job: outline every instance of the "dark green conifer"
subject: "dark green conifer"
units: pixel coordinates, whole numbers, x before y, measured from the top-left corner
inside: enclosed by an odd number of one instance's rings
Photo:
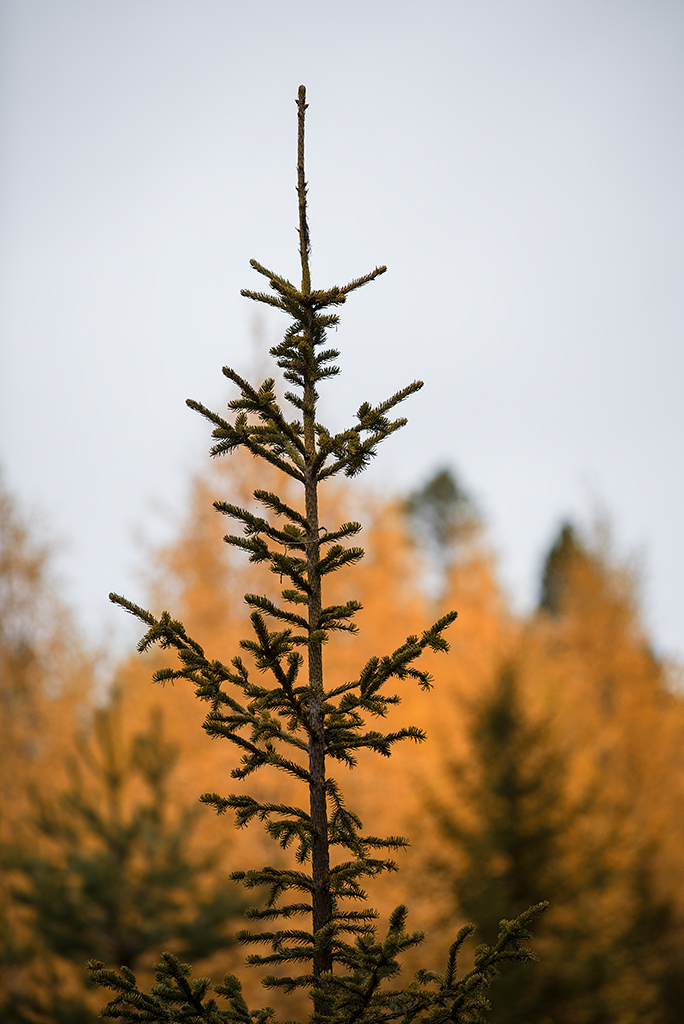
[[[475,710],[471,728],[472,756],[472,774],[463,766],[454,766],[456,784],[477,814],[477,824],[468,826],[452,816],[447,805],[441,807],[439,816],[445,835],[458,843],[466,854],[466,871],[454,884],[459,903],[466,915],[476,920],[485,937],[490,940],[496,935],[499,920],[506,909],[519,913],[551,886],[557,889],[558,879],[549,877],[550,869],[557,857],[559,837],[564,827],[562,762],[554,751],[544,723],[530,723],[521,709],[517,665],[508,662],[502,666],[492,690]]]
[[[302,805],[262,801],[245,794],[206,793],[201,799],[221,813],[233,810],[237,826],[260,820],[273,839],[295,855],[292,867],[240,870],[232,875],[249,889],[267,889],[266,905],[247,914],[265,930],[239,934],[240,941],[266,946],[265,952],[251,954],[247,961],[274,971],[262,979],[267,988],[310,991],[315,1022],[460,1021],[483,1020],[486,986],[503,963],[534,958],[523,943],[538,907],[502,924],[494,944],[479,947],[474,969],[457,980],[456,955],[472,928],[463,928],[452,945],[444,974],[421,971],[407,988],[394,987],[401,952],[421,942],[422,934],[406,932],[407,909],[401,905],[391,915],[385,939],[376,937],[376,912],[366,904],[365,881],[397,868],[392,854],[406,845],[406,839],[370,834],[347,804],[331,769],[355,767],[360,749],[388,756],[399,740],[424,740],[421,730],[410,725],[387,732],[366,724],[368,719],[382,720],[401,699],[384,688],[391,679],[413,682],[428,691],[432,679],[417,663],[424,650],[447,651],[444,632],[457,616],[452,611],[421,633],[412,635],[394,652],[369,659],[354,680],[332,687],[325,684],[323,648],[335,631],[354,632],[358,601],[326,606],[322,583],[328,574],[361,559],[364,550],[349,542],[361,531],[360,523],[324,524],[319,519],[319,486],[338,475],[357,476],[375,454],[379,444],[407,422],[391,416],[397,405],[423,385],[415,381],[379,404],[361,403],[353,426],[334,434],[317,419],[318,387],[339,372],[338,351],[327,344],[326,333],[339,323],[338,309],[352,292],[383,274],[386,267],[378,267],[342,287],[312,288],[304,156],[305,89],[299,87],[297,182],[301,278],[298,286],[254,260],[251,266],[268,281],[270,292],[246,290],[242,294],[284,312],[292,320],[282,341],[270,351],[290,388],[283,396],[295,414],[284,412],[271,377],[256,388],[228,367],[223,372],[240,392],[229,404],[232,420],[216,414],[195,400],[187,403],[213,424],[214,457],[242,448],[280,470],[298,488],[299,500],[258,489],[253,498],[263,512],[217,500],[215,509],[242,525],[242,535],[226,535],[226,542],[247,552],[252,562],[265,562],[278,580],[288,581],[278,600],[259,594],[246,594],[254,632],[228,666],[211,658],[167,611],[158,617],[116,594],[111,599],[147,624],[140,651],[154,644],[177,651],[181,667],[156,672],[157,681],[187,679],[209,707],[204,729],[237,745],[242,757],[232,776],[239,781],[268,766],[299,782],[307,796]],[[103,1014],[130,1021],[268,1021],[272,1010],[248,1011],[238,980],[230,975],[214,991],[229,1001],[222,1009],[207,978],[191,980],[191,969],[170,953],[163,953],[152,993],[142,993],[130,968],[118,973],[91,962],[92,978],[117,993]]]
[[[582,801],[571,803],[566,795],[565,766],[549,722],[531,719],[522,706],[520,666],[509,662],[503,665],[490,691],[474,706],[470,730],[471,753],[468,762],[450,764],[454,793],[458,793],[458,810],[444,789],[434,803],[434,811],[445,843],[443,859],[437,866],[451,888],[454,909],[477,922],[487,942],[496,935],[500,918],[508,913],[517,913],[550,891],[554,897],[551,913],[541,922],[537,936],[542,963],[531,973],[516,965],[493,981],[490,1024],[608,1024],[624,1020],[615,991],[630,991],[635,1020],[649,1024],[673,1024],[681,1018],[683,988],[676,953],[680,931],[671,899],[654,891],[651,848],[630,853],[625,869],[610,853],[620,845],[623,822],[618,814],[608,818],[597,794],[588,793]],[[592,820],[600,819],[604,834],[592,827]]]
[[[26,787],[28,780],[42,780],[46,765],[53,764],[61,749],[59,726],[71,721],[75,706],[82,705],[87,689],[83,682],[91,665],[71,620],[54,587],[49,545],[40,542],[31,522],[7,491],[0,473],[0,781],[0,852],[16,840],[17,832],[26,818]],[[51,967],[44,958],[37,960],[44,949],[31,927],[26,914],[11,896],[15,877],[4,869],[0,873],[0,1020],[5,1024],[37,1022],[80,1024],[79,1008],[69,995],[58,991]],[[44,993],[50,988],[50,1017],[40,1016],[35,1008],[45,1008]],[[30,977],[34,968],[39,967],[40,979]]]
[[[416,526],[412,532],[424,544],[433,549],[443,564],[448,562],[453,555],[454,546],[461,540],[470,536],[479,519],[474,503],[447,467],[439,470],[419,489],[413,492],[406,501],[406,510]]]
[[[581,558],[585,560],[588,556],[578,539],[573,525],[567,522],[562,525],[557,538],[549,551],[544,564],[539,608],[557,617],[562,613],[565,591],[570,570],[573,560]]]
[[[13,899],[29,910],[35,947],[26,954],[39,959],[47,952],[81,968],[86,958],[93,955],[137,969],[163,945],[172,944],[182,958],[202,959],[235,943],[229,927],[246,907],[238,888],[221,875],[219,850],[201,854],[191,852],[199,808],[172,808],[171,791],[178,752],[165,738],[161,713],[152,713],[148,726],[129,738],[123,734],[120,697],[116,694],[110,704],[96,713],[85,734],[77,738],[69,788],[59,799],[48,799],[35,787],[32,801],[34,816],[17,842],[2,849],[3,866],[15,880]],[[95,1021],[96,1015],[86,1000],[75,995],[65,1001],[56,981],[39,990],[14,992],[0,1006],[3,1021]]]
[[[518,665],[509,661],[502,666],[491,690],[473,708],[470,728],[471,754],[468,764],[454,763],[448,767],[460,801],[460,811],[455,811],[444,791],[435,802],[434,811],[445,842],[445,861],[439,866],[449,879],[454,904],[463,915],[476,921],[486,941],[491,941],[498,931],[499,920],[507,913],[519,913],[544,894],[554,892],[554,906],[577,897],[562,869],[561,854],[573,817],[564,794],[564,767],[550,736],[547,722],[530,722],[522,709]],[[541,1021],[558,1009],[555,994],[567,1001],[568,992],[559,992],[558,978],[550,979],[546,957],[531,977],[516,966],[496,980],[492,994],[494,1007],[490,1021],[500,1024]]]
[[[411,493],[403,506],[409,522],[410,536],[417,546],[424,560],[424,588],[433,599],[439,600],[443,594],[449,571],[460,560],[468,544],[477,533],[480,523],[480,518],[474,503],[447,467],[437,471],[423,486]]]

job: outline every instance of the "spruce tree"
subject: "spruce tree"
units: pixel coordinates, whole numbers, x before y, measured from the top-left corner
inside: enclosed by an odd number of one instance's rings
[[[454,548],[458,542],[468,538],[479,523],[479,518],[471,499],[462,488],[450,470],[445,468],[437,471],[422,487],[411,494],[405,504],[406,512],[415,523],[415,531],[422,543],[432,549],[436,557],[444,564],[448,564],[453,557]]]
[[[376,937],[376,912],[366,904],[365,882],[397,867],[392,855],[407,845],[405,838],[370,834],[348,806],[332,768],[354,768],[363,749],[388,757],[396,743],[406,739],[422,742],[425,734],[411,724],[389,732],[365,725],[368,717],[380,721],[401,699],[385,687],[393,679],[431,689],[431,676],[417,664],[424,651],[447,652],[446,630],[457,617],[452,611],[419,634],[410,635],[394,652],[370,658],[353,681],[326,687],[323,653],[332,633],[356,631],[357,600],[326,606],[322,595],[325,576],[359,561],[364,551],[351,542],[362,529],[358,522],[325,525],[319,519],[319,487],[341,474],[353,478],[366,467],[382,442],[406,423],[392,411],[423,385],[417,380],[379,404],[361,403],[353,426],[334,434],[317,420],[318,387],[339,372],[338,351],[327,344],[326,333],[340,322],[337,310],[350,294],[386,272],[383,265],[341,287],[312,288],[304,158],[305,88],[299,87],[297,181],[301,282],[298,286],[254,260],[250,264],[269,284],[270,292],[246,290],[241,294],[282,311],[292,320],[282,341],[270,351],[290,388],[284,395],[295,416],[284,412],[272,378],[255,387],[227,366],[223,371],[240,393],[227,404],[233,419],[221,417],[194,400],[187,403],[213,425],[213,457],[242,448],[279,469],[300,496],[255,489],[253,509],[216,500],[215,510],[242,525],[242,535],[228,534],[225,542],[245,551],[254,563],[265,563],[284,586],[277,600],[261,594],[245,594],[253,630],[229,665],[212,659],[167,611],[158,617],[119,595],[111,599],[148,626],[138,648],[144,652],[154,644],[177,651],[180,666],[158,670],[156,681],[188,680],[209,708],[204,727],[208,735],[235,743],[242,757],[232,776],[241,781],[270,766],[301,785],[307,797],[303,804],[259,800],[249,794],[206,793],[200,798],[219,812],[233,811],[237,827],[259,820],[279,846],[295,855],[292,867],[238,870],[232,876],[249,889],[266,890],[266,905],[247,914],[265,930],[240,932],[239,941],[266,946],[266,952],[249,954],[248,962],[282,973],[267,973],[262,982],[268,988],[311,993],[314,1022],[459,1021],[484,1020],[486,987],[503,964],[535,958],[524,944],[530,922],[543,907],[532,908],[513,921],[503,921],[495,943],[478,947],[474,968],[458,980],[455,957],[473,927],[462,928],[453,942],[443,974],[421,970],[406,988],[394,987],[401,953],[421,942],[422,934],[406,931],[407,909],[399,905],[391,915],[385,938]],[[90,963],[92,979],[115,992],[103,1015],[130,1021],[269,1021],[274,1015],[270,1008],[249,1011],[234,975],[214,988],[229,1004],[221,1008],[208,979],[191,977],[191,968],[171,953],[164,953],[157,968],[157,984],[146,995],[128,966],[119,974],[96,961]]]
[[[567,522],[562,525],[557,538],[548,553],[544,565],[539,604],[539,608],[556,617],[561,616],[570,572],[573,561],[588,558],[588,553],[584,551],[577,538],[573,525]]]
[[[602,693],[601,661],[581,638],[569,672],[561,667],[579,641],[568,634],[569,617],[575,613],[589,630],[598,623],[598,648],[618,653],[621,641],[617,633],[605,632],[598,603],[617,601],[619,593],[608,566],[582,542],[580,533],[565,523],[551,547],[543,569],[541,610],[531,619],[515,657],[503,663],[488,689],[471,699],[467,757],[451,761],[432,806],[443,844],[436,866],[451,896],[450,912],[476,919],[486,941],[492,941],[502,915],[516,912],[550,892],[554,903],[534,936],[541,963],[531,974],[516,965],[492,985],[491,1024],[630,1024],[671,1024],[682,1019],[681,923],[676,906],[677,881],[658,879],[657,862],[663,836],[649,831],[643,817],[636,819],[648,778],[631,778],[629,802],[615,802],[615,768],[600,756],[605,733],[618,712]],[[650,748],[668,740],[644,703],[636,726],[642,742]],[[591,721],[578,743],[576,730],[589,700],[593,700],[602,717]],[[573,761],[575,745],[592,760],[596,773],[592,778]],[[615,744],[629,744],[629,720],[624,718],[613,734]],[[674,757],[659,784],[666,794],[678,773]],[[583,676],[585,689],[579,700],[569,695]],[[534,665],[544,647],[549,649],[549,661]],[[625,676],[615,678],[623,691],[631,684]],[[551,662],[560,674],[555,683],[549,678]],[[649,698],[656,710],[659,695],[652,691]]]
[[[438,805],[437,816],[446,837],[459,845],[465,854],[465,870],[454,884],[455,894],[465,913],[476,920],[485,937],[491,940],[496,934],[499,919],[506,910],[522,911],[531,901],[538,902],[539,893],[551,885],[556,889],[560,880],[548,877],[558,853],[559,838],[567,824],[563,806],[563,767],[545,723],[529,723],[522,709],[517,665],[508,661],[501,667],[492,689],[475,708],[470,731],[473,758],[469,765],[451,765],[456,787],[470,806],[478,822],[473,826],[460,821],[443,802]]]
[[[77,715],[87,702],[90,690],[90,670],[92,663],[80,641],[73,623],[55,588],[50,545],[40,540],[41,530],[21,508],[6,489],[0,473],[0,780],[0,850],[14,842],[28,815],[27,784],[41,784],[47,794],[54,792],[56,777]],[[5,870],[0,871],[0,1021],[47,1019],[22,1016],[27,1001],[43,1003],[42,996],[52,983],[52,971],[44,958],[39,961],[37,947],[41,945],[22,907],[12,898],[12,887],[17,878]],[[79,1017],[66,994],[57,1001],[66,1009],[62,1019],[77,1024]]]
[[[70,963],[79,969],[91,954],[138,969],[165,944],[172,943],[183,958],[203,959],[235,944],[229,927],[247,906],[236,886],[228,884],[219,849],[199,853],[193,850],[199,808],[175,806],[172,794],[178,750],[165,736],[162,716],[157,708],[146,727],[126,735],[122,694],[118,691],[106,706],[98,711],[75,741],[75,756],[69,765],[70,783],[64,793],[48,795],[34,785],[25,827],[0,850],[3,866],[13,881],[13,903],[28,910],[32,937],[27,951],[33,961],[51,957],[58,978]],[[69,1000],[65,1000],[58,980],[39,989],[31,985],[0,999],[2,1020],[96,1021],[92,997],[75,981]]]
[[[418,543],[425,560],[425,588],[432,597],[438,600],[442,596],[449,572],[461,559],[468,545],[476,537],[480,524],[480,518],[473,502],[448,468],[439,470],[419,489],[410,494],[404,505],[412,538]]]
[[[604,835],[602,851],[596,844],[584,851],[586,866],[581,879],[575,882],[576,924],[573,947],[560,931],[556,948],[547,948],[538,981],[565,960],[566,1014],[557,1013],[560,1023],[580,1016],[590,1024],[627,1020],[669,1024],[681,1020],[684,1009],[684,976],[681,969],[684,934],[678,873],[680,838],[675,832],[679,803],[673,789],[681,785],[682,694],[670,690],[666,666],[654,654],[640,620],[632,572],[610,558],[605,543],[593,543],[569,521],[563,524],[544,562],[539,613],[532,622],[546,663],[541,670],[555,706],[555,741],[572,771],[586,779],[588,762],[594,772],[592,800],[587,803],[585,834]],[[610,912],[596,912],[589,929],[583,907],[600,908],[602,903]],[[569,896],[558,895],[560,910]]]
[[[496,935],[500,918],[508,913],[518,913],[549,891],[554,893],[553,909],[574,904],[580,895],[572,877],[564,869],[563,858],[577,810],[571,808],[565,794],[565,766],[554,744],[548,721],[531,721],[524,709],[520,683],[520,666],[511,660],[502,665],[491,688],[474,703],[469,731],[470,755],[467,763],[451,762],[448,767],[455,800],[445,788],[434,801],[433,811],[443,839],[444,858],[437,866],[449,884],[454,905],[460,913],[475,920],[488,942]],[[553,963],[549,963],[548,928],[556,923],[552,914],[539,929],[546,953],[532,978],[517,966],[494,982],[492,1022],[502,1024],[573,1019],[564,1012],[573,1004],[577,979],[572,977],[572,953],[577,954],[577,946],[567,934],[561,951],[554,949]],[[564,978],[569,964],[572,981],[568,985]]]

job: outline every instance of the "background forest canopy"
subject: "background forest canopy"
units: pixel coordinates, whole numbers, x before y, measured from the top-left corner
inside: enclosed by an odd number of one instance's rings
[[[342,571],[329,585],[332,601],[361,600],[360,637],[338,641],[326,651],[329,680],[345,682],[381,640],[389,648],[449,607],[460,610],[448,658],[430,665],[436,687],[428,697],[406,686],[390,720],[426,728],[430,743],[395,753],[392,769],[369,758],[345,782],[350,804],[375,831],[421,836],[421,842],[399,856],[401,872],[374,885],[382,916],[410,893],[412,926],[427,929],[432,953],[443,959],[442,938],[470,919],[491,943],[499,922],[548,897],[553,905],[534,932],[540,964],[505,972],[492,986],[492,1022],[673,1023],[682,1019],[684,936],[684,819],[684,700],[673,668],[657,660],[641,622],[634,576],[602,545],[568,523],[560,529],[540,575],[538,608],[522,617],[513,613],[498,580],[479,512],[451,471],[443,468],[401,501],[339,483],[328,497],[337,518],[363,521],[366,556],[352,575]],[[247,903],[227,877],[231,870],[265,856],[267,841],[257,827],[237,833],[196,799],[228,774],[234,758],[201,731],[202,710],[184,684],[163,688],[149,684],[151,672],[170,661],[162,651],[122,657],[106,696],[94,686],[96,659],[78,635],[51,575],[49,550],[6,492],[0,500],[0,756],[3,780],[0,837],[3,870],[0,945],[0,1017],[7,1022],[94,1022],[104,996],[84,983],[86,957],[130,965],[144,981],[163,948],[195,961],[203,974],[236,969],[243,957],[232,941]],[[173,607],[192,635],[223,659],[233,652],[249,615],[242,594],[272,592],[272,576],[220,542],[225,526],[211,506],[218,497],[250,507],[253,488],[268,486],[268,470],[239,454],[195,479],[184,521],[174,541],[155,553],[148,585],[150,608]],[[247,976],[249,1002],[259,979]]]
[[[675,443],[682,424],[682,145],[684,9],[669,1],[625,6],[606,0],[568,4],[359,4],[340,11],[303,0],[297,16],[285,5],[84,3],[1,4],[0,119],[7,154],[0,175],[0,317],[4,339],[5,488],[0,487],[0,1021],[10,1024],[93,1024],[99,1015],[127,1021],[250,1024],[309,1019],[310,1024],[663,1024],[684,1021],[684,675],[664,654],[681,650],[681,481]],[[294,315],[278,356],[304,394],[295,425],[266,417],[270,465],[234,453],[179,488],[193,453],[179,391],[224,403],[204,390],[205,368],[219,358],[248,373],[242,265],[252,251],[291,267],[289,83],[301,74],[315,90],[311,155],[316,270],[327,280],[364,250],[388,261],[381,305],[364,298],[334,339],[344,354],[337,398],[321,399],[326,424],[339,421],[361,382],[372,396],[424,375],[403,446],[391,443],[375,489],[334,482],[322,470],[357,472],[378,438],[330,433],[317,422],[315,377],[331,353],[312,359],[325,296],[336,304],[343,292],[311,292],[303,151],[304,89],[299,92],[298,184],[301,291],[280,277],[261,328],[270,335],[272,304]],[[653,569],[649,595],[602,525],[585,529],[573,513],[581,484],[620,510],[620,536],[645,539]],[[123,536],[152,492],[181,511],[148,554],[142,587],[125,580]],[[95,626],[110,588],[140,600],[150,612],[115,596],[163,642],[98,650],[82,629]],[[78,523],[68,574],[84,586],[80,621],[56,572],[55,548],[14,497],[50,494],[51,528],[64,533]],[[245,958],[245,922],[267,921],[260,957]],[[401,670],[423,643],[426,694]],[[227,538],[215,501],[245,525],[247,538]],[[226,448],[261,427],[221,424]],[[180,672],[163,643],[175,632],[187,668]],[[283,485],[273,468],[284,451],[296,471]],[[401,698],[377,697],[386,665]],[[449,944],[476,924],[451,971]],[[363,549],[334,550],[360,523]],[[450,622],[448,658],[429,641]],[[297,685],[298,651],[307,652],[308,689]],[[256,670],[266,666],[278,685],[267,695]],[[287,959],[314,971],[288,982]],[[56,458],[40,459],[47,421]],[[383,759],[396,738],[423,739]],[[363,403],[359,431],[381,412]],[[245,791],[241,782],[254,764],[265,769]],[[415,970],[448,964],[410,986]],[[310,789],[301,811],[293,777]],[[358,608],[358,638],[343,631]],[[255,609],[279,619],[273,633]],[[278,762],[285,740],[297,753]],[[361,898],[348,915],[338,901]],[[292,513],[284,533],[273,517]]]

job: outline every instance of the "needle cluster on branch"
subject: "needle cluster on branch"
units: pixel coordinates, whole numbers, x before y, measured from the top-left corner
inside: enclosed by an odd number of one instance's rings
[[[429,673],[417,665],[424,650],[448,651],[444,632],[457,616],[451,611],[420,634],[411,635],[392,653],[370,658],[353,681],[326,687],[323,669],[323,648],[334,631],[355,632],[356,601],[331,605],[323,604],[323,577],[362,558],[363,549],[344,544],[362,529],[356,521],[328,527],[319,521],[319,486],[340,473],[352,478],[367,466],[379,444],[407,422],[392,411],[423,384],[417,380],[378,405],[361,404],[353,427],[335,434],[317,421],[318,384],[339,372],[337,349],[327,346],[327,332],[340,321],[335,311],[352,292],[377,278],[387,268],[381,266],[341,287],[312,290],[304,156],[305,89],[298,94],[298,184],[301,287],[252,260],[252,267],[269,281],[270,292],[243,291],[243,295],[281,310],[292,319],[282,341],[270,351],[291,390],[284,397],[295,412],[292,420],[283,412],[271,377],[255,388],[232,369],[222,371],[240,390],[229,406],[233,419],[221,417],[196,401],[187,402],[213,424],[214,457],[242,448],[280,470],[300,486],[300,507],[267,490],[254,490],[254,499],[265,511],[264,517],[227,502],[215,502],[216,510],[241,524],[243,535],[228,534],[224,540],[287,581],[278,602],[259,594],[246,594],[253,632],[229,665],[209,658],[180,622],[165,611],[159,618],[121,596],[111,598],[149,627],[138,648],[143,652],[154,644],[176,650],[180,665],[156,672],[156,681],[187,679],[210,707],[203,727],[210,736],[224,738],[239,748],[241,758],[231,774],[240,781],[267,765],[295,779],[305,790],[304,806],[258,800],[250,795],[206,793],[201,799],[221,813],[232,809],[238,828],[257,818],[282,849],[294,848],[294,866],[236,871],[232,876],[249,889],[266,890],[265,906],[248,911],[250,920],[263,923],[264,931],[241,931],[239,941],[264,946],[266,951],[249,954],[248,963],[274,970],[262,979],[266,988],[310,991],[314,1023],[367,1024],[421,1019],[433,1023],[484,1020],[487,984],[505,962],[534,959],[524,942],[530,920],[544,907],[533,908],[513,922],[503,921],[496,945],[478,947],[474,968],[457,980],[456,955],[473,928],[462,928],[453,943],[444,972],[420,971],[406,988],[394,987],[401,952],[422,942],[422,933],[406,931],[407,908],[399,906],[391,916],[385,939],[377,938],[376,911],[367,905],[364,881],[397,868],[391,854],[407,845],[405,838],[368,835],[328,771],[336,762],[353,769],[363,748],[387,756],[401,739],[425,740],[422,730],[411,726],[388,732],[366,727],[369,717],[381,722],[401,697],[385,689],[390,680],[411,680],[427,691],[432,683]],[[233,975],[213,990],[207,978],[191,980],[191,969],[170,953],[163,953],[152,992],[142,993],[130,969],[118,974],[97,961],[90,964],[92,979],[116,992],[103,1015],[129,1021],[267,1022],[274,1016],[271,1009],[249,1011]]]

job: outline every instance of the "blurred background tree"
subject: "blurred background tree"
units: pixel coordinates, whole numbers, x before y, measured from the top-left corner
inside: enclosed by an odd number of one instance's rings
[[[127,714],[121,690],[115,690],[95,709],[92,663],[78,643],[73,625],[50,585],[50,549],[37,543],[7,494],[0,501],[0,598],[3,608],[0,654],[3,741],[0,747],[3,780],[0,847],[3,871],[0,943],[0,1019],[4,1022],[95,1022],[101,999],[86,987],[84,962],[95,950],[116,962],[148,967],[163,945],[201,961],[233,945],[234,918],[244,910],[245,902],[227,875],[224,857],[197,832],[202,808],[176,796],[179,746],[165,735],[162,710],[150,705],[144,729],[136,712]]]
[[[680,962],[682,948],[681,865],[676,869],[678,882],[667,876],[675,858],[666,852],[677,830],[661,828],[668,815],[675,817],[682,780],[682,762],[674,735],[682,737],[684,704],[668,685],[668,674],[645,644],[630,575],[584,543],[570,524],[564,524],[544,564],[539,612],[522,623],[508,659],[481,693],[469,691],[462,705],[469,721],[466,749],[459,759],[448,758],[433,811],[439,834],[437,865],[452,893],[452,914],[478,921],[486,940],[496,929],[500,918],[535,900],[541,890],[554,894],[551,908],[536,930],[534,944],[542,961],[524,978],[515,967],[496,981],[492,991],[493,1023],[626,1024],[637,1021],[670,1024],[682,1019],[684,992]]]
[[[443,839],[437,869],[444,873],[452,896],[451,916],[456,914],[477,922],[484,941],[490,942],[498,932],[499,920],[539,900],[539,892],[554,894],[552,914],[561,902],[571,902],[578,894],[571,891],[561,866],[562,851],[573,817],[566,805],[563,783],[563,765],[556,753],[545,722],[527,721],[521,706],[517,665],[508,661],[497,673],[493,686],[472,705],[469,734],[470,748],[466,761],[451,761],[446,768],[458,797],[456,809],[442,798],[434,803],[434,813]],[[551,963],[545,954],[542,965],[525,977],[515,967],[497,980],[492,1021],[504,1023],[537,1018],[540,1005],[555,1010],[549,998]],[[536,936],[548,930],[548,922],[539,923]]]
[[[219,876],[220,850],[194,850],[200,807],[177,807],[173,797],[173,777],[178,761],[179,748],[165,737],[161,709],[152,709],[147,727],[127,737],[123,711],[125,698],[116,690],[105,707],[96,712],[86,734],[74,737],[74,757],[69,761],[70,787],[56,800],[46,801],[35,788],[33,830],[48,853],[26,843],[7,858],[27,883],[15,890],[15,898],[32,909],[36,926],[47,945],[56,953],[81,965],[93,950],[117,963],[126,963],[137,969],[147,953],[153,958],[161,946],[171,945],[182,958],[202,959],[231,945],[230,923],[246,906],[233,882]]]
[[[28,786],[39,785],[47,800],[64,780],[64,765],[71,734],[80,716],[90,711],[92,660],[80,642],[67,608],[59,597],[51,566],[49,546],[39,539],[39,531],[16,504],[0,480],[0,778],[0,849],[15,841],[26,816]],[[12,896],[12,878],[3,870],[0,876],[0,1015],[3,1020],[14,1020],[11,1005],[37,986],[31,976],[39,943],[31,923]]]
[[[437,599],[442,595],[448,571],[462,555],[465,548],[473,542],[481,527],[481,520],[475,504],[449,468],[441,468],[432,475],[423,486],[412,492],[406,500],[404,506],[408,521],[410,535],[420,547],[426,563],[426,587],[428,594]]]
[[[568,784],[576,795],[583,787],[594,794],[582,819],[585,841],[566,844],[577,865],[581,866],[583,849],[587,867],[580,871],[580,882],[597,868],[590,855],[597,836],[603,846],[605,867],[601,898],[596,900],[597,938],[585,941],[579,961],[598,990],[594,997],[589,987],[583,1010],[586,1020],[673,1022],[681,1019],[684,1008],[684,973],[680,970],[684,951],[684,910],[681,851],[684,840],[684,821],[676,808],[684,792],[684,702],[667,664],[654,655],[639,609],[637,576],[628,565],[620,564],[611,553],[608,533],[603,526],[592,543],[571,523],[565,523],[544,564],[539,611],[530,623],[529,702],[534,690],[546,702],[552,718],[554,741],[568,765]],[[581,888],[582,898],[592,886]]]
[[[0,825],[0,835],[13,823],[22,800],[22,781],[34,774],[41,759],[62,748],[62,735],[89,701],[92,675],[92,660],[80,642],[68,609],[58,595],[58,586],[53,577],[49,546],[38,539],[39,531],[17,507],[0,478],[0,769],[4,783]]]
[[[447,665],[435,666],[440,688],[427,702],[406,696],[403,711],[425,727],[432,741],[406,758],[397,753],[392,802],[371,759],[348,790],[361,815],[399,831],[415,832],[416,820],[441,869],[428,871],[417,851],[402,855],[404,873],[411,872],[416,927],[452,926],[474,917],[486,940],[500,918],[551,889],[555,897],[533,943],[541,958],[522,982],[514,970],[494,982],[500,991],[491,1020],[534,1024],[678,1024],[684,1017],[684,818],[684,702],[670,671],[652,652],[639,612],[634,579],[610,554],[565,523],[541,572],[540,608],[526,616],[514,615],[499,584],[481,526],[463,543],[445,531],[441,602],[460,607],[459,623]],[[21,870],[3,874],[0,944],[0,1019],[23,1024],[87,1024],[96,1015],[83,982],[82,949],[101,942],[105,959],[116,962],[115,942],[124,942],[126,914],[142,974],[156,958],[160,942],[198,953],[196,921],[168,863],[175,843],[187,868],[207,866],[187,883],[204,903],[218,971],[234,964],[235,951],[221,946],[228,934],[211,924],[212,892],[225,896],[221,871],[256,854],[257,833],[238,835],[224,868],[209,862],[225,831],[211,814],[201,823],[189,810],[217,772],[228,771],[223,751],[202,734],[193,695],[178,686],[172,696],[149,684],[151,669],[162,663],[163,654],[122,659],[116,673],[126,697],[95,707],[91,663],[51,580],[49,553],[6,494],[0,502],[0,666],[2,796],[0,806],[3,850]],[[197,480],[176,540],[157,553],[150,591],[173,593],[190,629],[220,652],[230,649],[244,628],[242,569],[219,542],[224,526],[208,505],[207,494],[249,495],[256,485],[251,459]],[[343,681],[380,636],[391,644],[424,609],[422,553],[407,538],[406,505],[364,492],[352,508],[350,492],[341,487],[334,496],[345,518],[364,517],[367,556],[356,572],[362,610],[356,652],[342,644],[330,664],[331,677]],[[113,850],[124,851],[117,900],[90,899],[89,880],[116,878]],[[159,889],[143,894],[146,858],[170,883],[166,905]],[[398,902],[389,878],[378,899],[383,914]],[[51,966],[51,986],[38,987],[36,964]],[[425,810],[427,785],[441,806],[438,815]],[[118,817],[110,812],[111,786],[120,793]],[[513,1005],[525,1007],[525,1017],[512,1016]],[[333,599],[347,600],[343,581]],[[482,884],[472,885],[476,859]]]
[[[477,921],[486,942],[497,932],[500,919],[533,901],[541,890],[554,893],[551,909],[536,930],[534,945],[541,958],[535,971],[525,975],[515,966],[493,983],[491,1020],[495,1024],[554,1021],[558,1024],[642,1021],[675,1022],[683,1004],[675,1000],[674,1016],[667,1010],[674,978],[664,956],[674,923],[672,903],[654,894],[646,857],[622,849],[621,821],[602,818],[599,830],[592,827],[599,802],[591,791],[573,806],[567,795],[566,768],[549,720],[532,721],[522,708],[518,665],[510,662],[502,667],[489,691],[473,704],[470,731],[470,749],[467,761],[449,765],[459,810],[439,802],[434,810],[443,839],[442,860],[436,867],[447,876],[453,901],[451,913]]]

